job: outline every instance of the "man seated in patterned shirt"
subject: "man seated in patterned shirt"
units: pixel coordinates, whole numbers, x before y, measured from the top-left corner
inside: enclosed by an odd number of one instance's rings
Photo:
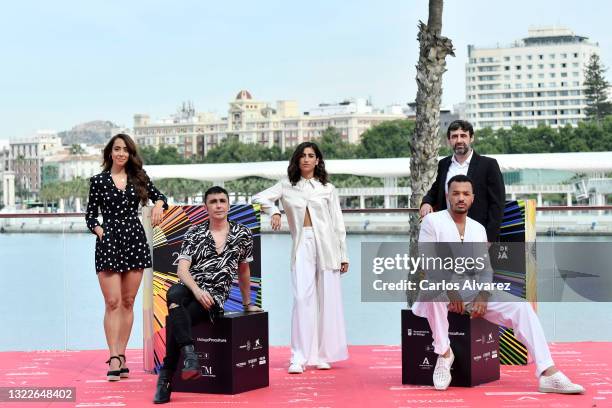
[[[186,232],[178,258],[179,262],[177,272],[180,282],[172,286],[167,293],[168,317],[167,322],[166,355],[163,366],[159,374],[154,402],[157,404],[169,402],[171,393],[171,380],[177,367],[181,350],[185,356],[181,375],[183,379],[197,378],[200,374],[199,364],[194,349],[191,327],[206,318],[213,320],[223,311],[223,306],[229,295],[232,282],[237,274],[245,312],[262,311],[250,301],[250,269],[249,264],[253,259],[253,241],[250,229],[240,224],[228,220],[229,202],[228,192],[221,187],[215,186],[206,191],[204,199],[209,216],[208,220],[191,228]]]

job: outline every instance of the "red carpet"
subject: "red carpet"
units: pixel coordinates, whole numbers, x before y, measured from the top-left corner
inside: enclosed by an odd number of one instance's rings
[[[276,347],[271,349],[270,387],[233,396],[175,393],[169,406],[192,407],[196,406],[213,407],[237,406],[248,407],[367,407],[493,407],[498,408],[549,407],[553,408],[594,407],[612,407],[612,343],[559,343],[550,345],[557,364],[570,378],[586,387],[587,394],[565,396],[538,393],[532,365],[524,367],[502,367],[501,380],[473,388],[451,388],[444,392],[438,392],[429,387],[403,386],[401,382],[401,363],[399,346],[351,346],[351,359],[335,365],[332,371],[308,370],[304,375],[287,375],[286,371],[289,349]],[[107,351],[70,351],[0,352],[0,387],[69,386],[76,387],[76,403],[45,402],[33,403],[20,402],[16,403],[0,402],[1,407],[134,407],[151,406],[156,377],[141,371],[142,355],[140,350],[128,350],[127,359],[133,375],[128,379],[109,384],[105,379]]]

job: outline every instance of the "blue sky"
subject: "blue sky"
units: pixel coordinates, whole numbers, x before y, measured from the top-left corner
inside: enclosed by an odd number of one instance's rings
[[[419,19],[427,21],[427,0],[279,1],[127,1],[22,1],[4,3],[0,18],[1,58],[0,67],[0,139],[31,136],[37,129],[66,130],[79,123],[98,118],[131,127],[133,113],[149,113],[154,119],[172,114],[183,100],[192,100],[198,111],[226,112],[228,103],[240,89],[249,89],[257,100],[296,99],[303,111],[321,102],[334,102],[347,97],[371,97],[377,106],[413,101],[416,95],[415,66],[418,54],[417,25]],[[604,64],[612,67],[612,39],[609,18],[612,13],[612,2],[603,0],[583,2],[559,0],[516,1],[445,0],[443,34],[453,39],[457,57],[448,59],[448,71],[445,75],[443,103],[447,107],[464,100],[464,67],[468,43],[479,46],[505,44],[526,36],[529,25],[564,25],[600,44]]]

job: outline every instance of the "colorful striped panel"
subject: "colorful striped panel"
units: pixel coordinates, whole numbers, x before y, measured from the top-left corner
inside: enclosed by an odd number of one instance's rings
[[[208,219],[208,214],[203,206],[171,206],[164,214],[164,218],[158,227],[154,228],[153,235],[153,335],[153,347],[155,372],[160,368],[165,355],[166,339],[165,322],[167,314],[166,295],[168,289],[179,280],[176,274],[176,258],[180,249],[184,235],[191,226],[199,224]],[[228,215],[228,219],[242,224],[249,228],[253,234],[254,244],[253,252],[254,260],[250,265],[251,272],[250,297],[252,302],[261,307],[262,303],[261,278],[261,256],[260,209],[259,205],[231,205]],[[224,306],[225,311],[242,311],[242,299],[237,279],[232,285],[229,297]]]
[[[514,256],[521,256],[520,261],[512,268],[508,265],[494,265],[495,271],[494,278],[495,282],[510,283],[510,294],[526,299],[531,302],[535,302],[536,293],[535,280],[535,258],[529,252],[529,241],[535,241],[535,200],[506,201],[500,232],[500,242],[526,242],[524,260],[520,253]],[[513,330],[499,325],[500,351],[500,363],[507,365],[525,365],[528,361],[527,350],[523,344],[517,340],[513,333]]]

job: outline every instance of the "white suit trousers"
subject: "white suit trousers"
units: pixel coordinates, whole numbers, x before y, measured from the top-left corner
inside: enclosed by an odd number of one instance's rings
[[[322,362],[328,363],[348,359],[348,354],[342,301],[340,272],[336,270],[317,270],[317,256],[315,242],[315,236],[312,228],[304,227],[303,235],[296,252],[295,266],[292,272],[293,307],[292,314],[291,339],[291,363],[306,365],[316,365]]]
[[[495,296],[492,296],[487,304],[487,311],[483,318],[493,323],[507,327],[512,328],[517,339],[525,345],[536,364],[536,377],[540,376],[546,369],[554,365],[539,319],[528,302],[524,301],[493,301]],[[443,302],[415,302],[411,309],[416,316],[427,318],[432,332],[434,351],[438,354],[444,354],[448,349],[450,345],[448,334],[449,328],[448,317],[448,301]]]

